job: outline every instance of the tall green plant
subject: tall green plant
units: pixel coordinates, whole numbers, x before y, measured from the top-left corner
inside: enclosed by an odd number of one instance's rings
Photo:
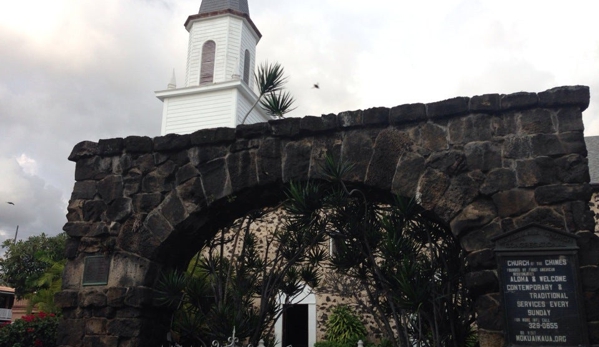
[[[366,329],[364,325],[356,315],[346,306],[341,305],[334,308],[326,323],[326,339],[330,341],[344,344],[347,343],[355,344],[359,340],[365,340],[367,335]]]
[[[207,346],[214,340],[225,341],[235,328],[237,338],[256,346],[260,339],[269,339],[272,335],[273,324],[282,312],[282,306],[290,302],[278,302],[281,294],[289,301],[301,294],[306,285],[316,287],[320,279],[317,265],[324,260],[325,255],[321,248],[324,238],[312,229],[298,227],[292,218],[285,223],[286,227],[277,228],[273,234],[267,235],[261,248],[252,229],[253,223],[260,220],[265,211],[250,214],[229,227],[222,230],[205,247],[190,264],[187,273],[165,273],[157,287],[161,304],[175,311],[171,325],[173,340],[184,346]]]
[[[240,124],[244,124],[250,114],[259,103],[265,111],[271,116],[280,118],[294,109],[292,106],[295,101],[291,94],[281,91],[288,79],[284,74],[284,69],[280,63],[270,63],[266,62],[259,66],[254,76],[256,85],[258,86],[259,94],[255,102],[245,115]]]
[[[305,211],[297,211],[299,219],[316,214],[324,217],[320,224],[305,224],[305,228],[316,228],[335,239],[336,251],[331,258],[332,268],[341,274],[355,280],[358,288],[368,299],[368,310],[378,324],[385,338],[397,346],[427,346],[444,347],[464,345],[470,336],[474,319],[471,300],[463,284],[465,255],[448,227],[420,207],[415,200],[397,197],[383,202],[372,201],[364,189],[344,183],[342,177],[351,170],[351,165],[340,164],[327,157],[323,171],[327,181],[317,185],[310,183],[298,186],[298,192],[291,197],[294,205],[306,207]]]

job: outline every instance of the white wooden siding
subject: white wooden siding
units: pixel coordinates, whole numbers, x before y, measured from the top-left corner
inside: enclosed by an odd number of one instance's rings
[[[244,97],[243,93],[238,93],[237,98],[237,124],[241,124],[246,114],[251,107],[255,101],[250,100]],[[257,104],[248,117],[245,122],[245,124],[251,124],[269,121],[262,116],[260,112],[260,106],[261,105]]]
[[[225,65],[227,50],[229,22],[230,17],[227,16],[223,17],[219,17],[198,21],[193,23],[190,33],[190,45],[188,55],[188,60],[186,78],[186,86],[197,86],[199,82],[200,66],[202,46],[206,41],[211,40],[215,41],[216,45],[214,83],[225,81]]]
[[[235,98],[235,89],[231,90],[225,90],[202,94],[202,96],[192,95],[169,98],[167,106],[168,107],[164,131],[163,134],[173,133],[182,134],[188,134],[200,129],[219,127],[233,127]]]
[[[250,54],[250,67],[249,86],[251,90],[254,90],[253,86],[256,57],[256,50],[257,42],[256,38],[252,33],[252,29],[248,25],[244,23],[242,30],[241,37],[241,48],[239,53],[240,55],[241,62],[243,62],[245,50],[248,50]],[[240,75],[243,76],[243,64],[240,64]]]

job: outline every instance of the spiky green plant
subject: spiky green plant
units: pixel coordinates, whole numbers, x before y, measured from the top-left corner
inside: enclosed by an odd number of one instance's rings
[[[255,82],[257,84],[259,93],[258,97],[252,106],[245,115],[240,124],[244,124],[252,110],[260,103],[263,108],[269,115],[277,117],[282,117],[287,113],[293,110],[292,106],[295,100],[288,92],[281,92],[288,79],[284,74],[284,69],[280,63],[271,63],[265,62],[259,66],[254,76]],[[266,96],[266,100],[262,99]]]

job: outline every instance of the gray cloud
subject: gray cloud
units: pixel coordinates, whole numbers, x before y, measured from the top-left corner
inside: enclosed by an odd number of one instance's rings
[[[258,61],[280,61],[290,76],[289,88],[298,100],[298,108],[292,116],[312,115],[378,106],[393,106],[409,102],[429,102],[460,95],[473,95],[493,92],[540,91],[560,84],[586,84],[591,86],[592,102],[584,117],[588,135],[599,135],[599,76],[596,64],[599,58],[599,24],[587,8],[593,2],[545,3],[542,9],[519,2],[469,1],[405,2],[390,0],[372,2],[371,7],[358,0],[308,0],[297,2],[262,0],[249,0],[252,18],[263,34],[258,50]],[[183,24],[188,15],[197,13],[200,0],[109,0],[98,2],[68,0],[59,5],[41,1],[26,6],[16,2],[0,16],[0,191],[0,240],[10,236],[18,223],[24,236],[40,232],[57,233],[65,223],[66,203],[74,183],[74,164],[66,160],[75,144],[81,141],[137,135],[157,136],[160,131],[162,105],[152,92],[165,88],[174,67],[180,86],[184,80],[188,36]],[[29,158],[37,169],[31,175],[18,164],[16,158]],[[14,199],[19,205],[11,206],[1,201]],[[44,16],[28,11],[39,6]],[[322,86],[319,90],[310,88],[316,81]]]

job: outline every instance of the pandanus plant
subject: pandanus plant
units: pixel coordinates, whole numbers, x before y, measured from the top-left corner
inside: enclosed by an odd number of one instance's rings
[[[295,109],[293,106],[295,100],[289,92],[283,90],[284,85],[288,81],[288,77],[284,76],[284,69],[280,63],[270,63],[266,62],[259,66],[254,77],[259,90],[259,94],[258,98],[244,117],[241,124],[245,124],[245,122],[252,111],[259,103],[269,116],[278,118],[282,118],[287,113]]]

